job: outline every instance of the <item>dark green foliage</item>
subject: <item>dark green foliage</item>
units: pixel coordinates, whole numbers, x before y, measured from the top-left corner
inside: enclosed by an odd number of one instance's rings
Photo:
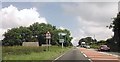
[[[3,34],[5,38],[2,40],[2,44],[5,46],[9,46],[7,45],[11,46],[16,45],[22,45],[22,42],[31,40],[31,35],[32,37],[31,33],[33,33],[26,27],[21,27],[17,28],[12,28],[12,29],[7,31],[7,32],[4,33],[6,34]]]
[[[51,34],[51,44],[54,45],[60,45],[59,41],[59,37],[58,33],[62,33],[60,32],[65,33],[66,33],[65,38],[65,45],[71,45],[71,42],[70,42],[72,38],[71,36],[70,38],[70,31],[66,29],[62,30],[61,29],[57,29],[56,26],[52,26],[51,24],[47,24],[43,23],[40,24],[37,22],[33,24],[28,27],[22,27],[21,25],[21,27],[9,29],[9,30],[2,35],[5,37],[2,41],[2,45],[5,46],[11,46],[18,45],[22,45],[23,42],[39,42],[40,47],[41,45],[46,43],[46,39],[45,35],[47,32],[48,30]]]
[[[92,37],[85,37],[87,38],[83,38],[79,40],[78,44],[81,45],[81,42],[87,42],[85,43],[89,45],[95,43],[98,41],[95,39],[90,38]]]
[[[107,45],[107,41],[103,40],[98,41],[96,44],[99,45]]]
[[[120,52],[119,50],[120,46],[118,46],[117,42],[115,42],[114,38],[110,38],[106,40],[107,44],[111,49],[111,51]]]
[[[108,44],[110,45],[114,45],[113,46],[115,45],[116,46],[116,50],[118,50],[118,48],[120,52],[120,11],[119,13],[118,13],[116,18],[114,18],[113,23],[110,24],[109,28],[113,28],[114,35],[112,39],[113,40],[108,42],[112,44]],[[112,46],[111,48],[113,48]]]

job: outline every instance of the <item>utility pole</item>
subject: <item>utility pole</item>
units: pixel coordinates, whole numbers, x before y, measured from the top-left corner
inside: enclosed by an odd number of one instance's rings
[[[95,37],[95,33],[93,39],[94,37],[94,43],[96,43]]]
[[[95,34],[94,36],[94,41],[95,39]]]

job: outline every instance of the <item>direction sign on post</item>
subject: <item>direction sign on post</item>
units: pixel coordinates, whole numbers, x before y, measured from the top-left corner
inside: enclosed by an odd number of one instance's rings
[[[64,43],[64,39],[59,39],[60,44],[61,43]]]
[[[59,42],[62,43],[62,49],[63,47],[64,39],[59,39]]]
[[[51,36],[50,32],[48,31],[46,34],[46,42],[48,45],[48,52],[49,50],[50,42]]]
[[[63,44],[65,40],[65,39],[66,38],[62,37],[66,35],[66,33],[58,33],[59,37],[59,42],[62,43],[62,47],[63,49]]]

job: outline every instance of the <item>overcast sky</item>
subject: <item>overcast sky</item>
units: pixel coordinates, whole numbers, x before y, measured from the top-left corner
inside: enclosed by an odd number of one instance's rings
[[[95,34],[95,38],[98,40],[105,40],[113,35],[112,30],[111,30],[105,27],[108,26],[112,21],[111,17],[112,18],[116,16],[118,12],[118,3],[114,2],[68,2],[63,3],[53,2],[43,2],[45,3],[39,2],[3,2],[2,5],[2,9],[0,11],[0,17],[2,17],[2,21],[0,21],[0,24],[3,26],[0,26],[0,39],[3,39],[2,35],[6,30],[14,27],[23,26],[28,26],[34,23],[34,22],[45,23],[49,23],[63,29],[65,28],[71,31],[71,36],[75,37],[73,38],[75,39],[71,42],[76,41],[76,42],[81,38],[83,38],[89,36],[93,37]]]

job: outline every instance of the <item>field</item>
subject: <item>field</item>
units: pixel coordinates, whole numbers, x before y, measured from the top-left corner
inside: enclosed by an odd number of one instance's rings
[[[69,50],[71,47],[67,47],[61,48],[61,46],[51,46],[50,45],[49,50],[48,52],[48,47],[27,47],[19,46],[16,46],[12,47],[2,47],[2,56],[3,60],[54,60],[55,58]]]

